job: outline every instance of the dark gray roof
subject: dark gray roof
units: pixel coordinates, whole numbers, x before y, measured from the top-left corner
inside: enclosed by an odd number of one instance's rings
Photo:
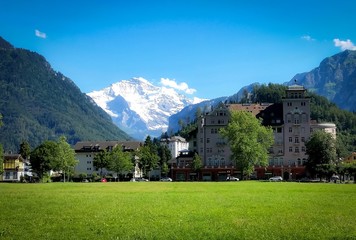
[[[103,151],[104,149],[108,150],[113,148],[117,146],[122,146],[124,150],[137,150],[142,144],[141,142],[133,141],[83,141],[81,142],[77,142],[74,146],[74,150],[77,152],[92,152]]]

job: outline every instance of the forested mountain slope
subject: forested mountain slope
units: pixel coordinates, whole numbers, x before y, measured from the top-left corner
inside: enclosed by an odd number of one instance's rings
[[[61,135],[65,135],[71,144],[73,144],[80,140],[121,140],[130,139],[132,138],[113,124],[111,118],[74,84],[71,80],[60,73],[53,70],[48,62],[39,54],[22,49],[15,48],[9,43],[0,37],[0,113],[3,117],[3,125],[0,129],[0,142],[4,147],[4,151],[16,151],[22,141],[28,141],[33,148],[45,140],[52,139],[56,139]]]

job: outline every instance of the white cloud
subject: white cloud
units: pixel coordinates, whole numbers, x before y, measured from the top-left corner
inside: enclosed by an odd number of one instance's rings
[[[339,39],[335,39],[333,40],[334,42],[334,46],[336,47],[340,47],[342,51],[343,50],[356,50],[356,46],[352,43],[350,39],[348,39],[345,41]]]
[[[196,92],[196,89],[189,88],[189,86],[184,82],[178,84],[173,78],[173,80],[166,78],[161,78],[160,83],[164,86],[170,87],[178,90],[183,91],[188,94],[192,94]]]
[[[316,40],[309,35],[304,35],[300,38],[307,41],[314,41]]]
[[[39,37],[40,38],[46,39],[47,37],[46,33],[44,33],[36,29],[35,32],[35,36]]]

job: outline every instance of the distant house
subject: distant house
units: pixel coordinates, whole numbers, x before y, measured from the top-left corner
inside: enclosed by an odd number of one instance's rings
[[[345,157],[343,161],[345,163],[356,163],[356,152],[352,152],[349,156]]]
[[[104,150],[108,151],[112,151],[116,147],[121,147],[125,151],[132,152],[137,150],[142,144],[141,142],[131,141],[84,141],[80,142],[77,142],[74,147],[76,158],[79,162],[75,168],[75,173],[85,173],[90,177],[94,172],[100,175],[100,169],[96,169],[93,164],[95,155]],[[134,177],[142,177],[142,173],[138,166],[137,158],[136,163],[132,173]],[[113,174],[114,178],[115,173],[111,172],[106,169],[103,169],[102,172],[103,175]]]
[[[4,154],[4,160],[3,167],[4,171],[1,180],[5,182],[19,182],[21,178],[21,176],[24,177],[27,169],[26,170],[26,165],[25,161],[20,154]]]

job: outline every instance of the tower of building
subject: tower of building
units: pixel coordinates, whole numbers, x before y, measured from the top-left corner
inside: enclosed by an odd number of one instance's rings
[[[306,96],[306,90],[303,86],[297,85],[290,85],[286,91],[286,97],[283,98],[283,115],[284,127],[283,131],[284,139],[284,145],[283,150],[284,154],[283,163],[284,166],[301,166],[307,158],[305,154],[306,149],[305,146],[305,141],[309,138],[311,130],[310,129],[310,98]]]

